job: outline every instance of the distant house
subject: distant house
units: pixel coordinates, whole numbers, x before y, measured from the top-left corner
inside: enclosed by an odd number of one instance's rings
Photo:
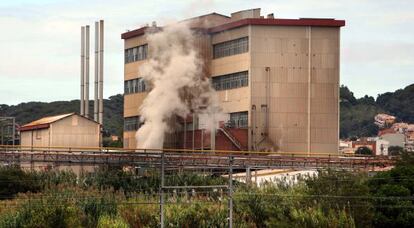
[[[352,147],[354,151],[361,147],[366,147],[372,150],[373,151],[373,155],[388,155],[388,148],[390,144],[388,141],[381,138],[364,138],[361,140],[352,142]]]
[[[385,140],[389,142],[389,146],[398,146],[404,148],[406,140],[406,138],[404,134],[400,133],[388,133],[381,135],[381,137],[380,138]]]
[[[390,125],[394,123],[396,119],[396,117],[386,114],[381,113],[379,114],[378,114],[374,117],[375,123],[378,127],[383,128]]]
[[[100,124],[92,120],[74,113],[70,113],[61,115],[45,117],[22,126],[20,129],[21,135],[21,146],[46,147],[60,146],[67,147],[99,147],[100,143]]]

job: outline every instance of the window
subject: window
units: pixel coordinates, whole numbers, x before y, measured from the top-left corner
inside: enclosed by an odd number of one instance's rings
[[[221,76],[213,77],[212,80],[213,88],[218,91],[223,90],[225,90],[237,88],[248,86],[248,70],[243,72],[234,73],[230,74]]]
[[[143,60],[147,58],[148,49],[148,45],[146,44],[143,45],[131,48],[125,50],[125,63],[128,63]]]
[[[124,94],[139,93],[144,92],[146,91],[148,87],[145,82],[143,78],[138,78],[136,79],[128,80],[124,82]]]
[[[230,126],[234,128],[247,128],[248,126],[248,112],[246,111],[247,112],[242,112],[230,113]]]
[[[244,53],[248,51],[248,37],[245,37],[241,38],[216,44],[213,47],[213,58],[218,58],[239,54]]]
[[[135,116],[131,117],[125,117],[124,120],[124,131],[135,131],[139,129],[139,127],[143,124],[141,124],[139,116]]]

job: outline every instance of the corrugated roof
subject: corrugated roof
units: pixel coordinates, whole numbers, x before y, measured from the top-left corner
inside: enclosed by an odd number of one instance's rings
[[[66,113],[68,114],[64,114],[53,116],[44,117],[40,119],[33,121],[20,127],[20,129],[21,131],[28,130],[46,128],[48,128],[50,124],[54,122],[67,117],[76,114],[74,113]]]

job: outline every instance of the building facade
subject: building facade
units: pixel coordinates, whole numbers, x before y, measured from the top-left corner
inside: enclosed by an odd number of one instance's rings
[[[346,24],[344,20],[306,18],[296,19],[278,19],[269,14],[266,18],[260,15],[260,9],[252,9],[233,13],[230,17],[214,13],[187,20],[193,28],[204,30],[203,35],[198,43],[205,63],[205,71],[217,92],[223,112],[227,114],[226,123],[222,130],[216,132],[229,140],[231,145],[225,149],[237,149],[315,153],[338,153],[339,135],[339,79],[340,45],[340,28]],[[139,72],[139,68],[151,54],[151,45],[144,39],[147,26],[122,34],[125,44],[125,55],[124,78],[125,82],[124,113],[125,122],[124,131],[124,147],[136,148],[135,132],[139,127],[139,108],[148,92]],[[220,144],[216,144],[215,149],[221,149]]]
[[[20,129],[21,135],[21,145],[27,147],[84,147],[100,147],[100,124],[87,118],[74,113],[69,113],[56,116],[45,117],[22,126]]]

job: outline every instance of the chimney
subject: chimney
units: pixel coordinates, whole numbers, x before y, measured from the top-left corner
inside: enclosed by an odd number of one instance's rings
[[[80,75],[81,79],[80,80],[81,84],[80,89],[80,115],[83,116],[84,114],[84,76],[85,70],[84,72],[85,64],[85,60],[84,62],[85,56],[84,57],[85,49],[85,28],[83,25],[81,28],[81,70]]]
[[[99,89],[98,85],[99,75],[99,22],[95,22],[95,43],[94,41],[95,46],[94,59],[95,63],[94,68],[94,74],[95,78],[94,83],[94,121],[99,122],[98,116],[99,110],[98,94]]]
[[[84,116],[88,118],[89,118],[89,78],[90,68],[89,70],[90,65],[89,61],[90,57],[90,30],[89,25],[86,25],[86,33],[85,40],[86,38],[85,53],[85,84],[84,88],[85,92],[84,93],[85,97],[84,104]]]
[[[271,13],[267,15],[267,18],[270,19],[274,19],[274,13]]]
[[[103,68],[104,59],[104,21],[102,20],[100,20],[99,27],[99,32],[100,36],[99,43],[99,122],[102,126],[103,124],[103,73],[104,67]]]

